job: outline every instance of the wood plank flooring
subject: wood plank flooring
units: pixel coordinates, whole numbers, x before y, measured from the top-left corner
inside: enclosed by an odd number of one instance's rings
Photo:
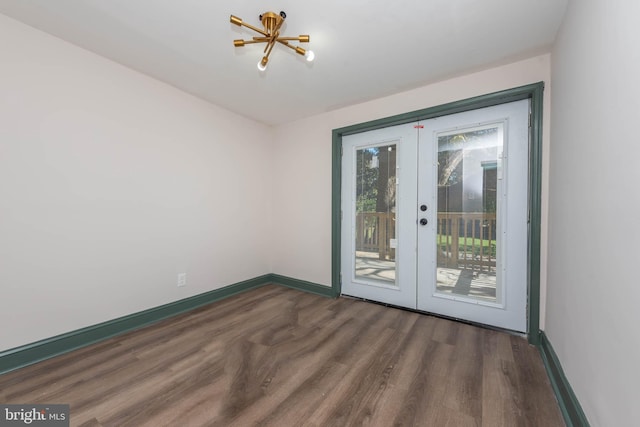
[[[520,337],[452,321],[345,298],[334,300],[270,284],[157,324],[14,372],[0,376],[0,403],[70,403],[72,426],[431,426],[564,426],[562,418],[537,350]]]

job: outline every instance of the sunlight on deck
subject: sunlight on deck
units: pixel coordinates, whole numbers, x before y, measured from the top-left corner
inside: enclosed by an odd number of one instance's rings
[[[492,302],[496,302],[496,277],[495,272],[490,272],[467,269],[459,269],[438,267],[437,272],[437,291],[440,293],[460,295]],[[355,273],[357,278],[388,282],[390,284],[395,283],[396,271],[396,265],[395,261],[379,259],[378,254],[373,252],[357,251],[355,259]]]

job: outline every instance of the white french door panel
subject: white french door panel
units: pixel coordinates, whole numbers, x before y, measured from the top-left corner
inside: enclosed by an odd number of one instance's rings
[[[528,128],[529,100],[524,100],[446,116],[425,121],[419,135],[418,204],[425,204],[430,208],[419,217],[428,219],[428,224],[418,227],[418,297],[417,308],[421,310],[526,333],[528,208]]]
[[[526,332],[528,208],[528,128],[529,100],[524,100],[408,124],[390,127],[343,137],[341,204],[342,208],[341,239],[341,281],[344,294],[513,330]]]
[[[405,124],[343,137],[342,178],[341,198],[342,212],[341,243],[341,262],[342,292],[344,294],[410,308],[416,308],[416,223],[415,202],[417,195],[417,132],[413,124]]]

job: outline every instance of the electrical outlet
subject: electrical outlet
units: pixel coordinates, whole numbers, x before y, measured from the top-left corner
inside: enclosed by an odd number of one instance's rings
[[[177,276],[177,285],[178,287],[182,287],[186,286],[186,281],[187,277],[186,273],[179,273]]]

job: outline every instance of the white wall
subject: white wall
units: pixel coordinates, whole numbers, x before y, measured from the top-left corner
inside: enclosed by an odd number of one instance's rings
[[[543,148],[543,186],[542,245],[546,248],[546,200],[548,185],[548,169],[550,85],[550,58],[548,54],[538,57],[436,83],[417,89],[334,111],[277,127],[275,131],[275,155],[273,167],[274,225],[273,270],[277,273],[329,286],[331,282],[331,142],[332,129],[408,112],[545,80]],[[546,293],[546,255],[542,254],[542,268],[541,299],[543,303]],[[542,305],[540,318],[544,319],[544,302]],[[335,85],[342,84],[337,75]]]
[[[0,15],[0,49],[3,53],[0,86],[0,292],[10,297],[1,299],[0,322],[18,326],[0,331],[0,351],[272,272],[329,286],[331,269],[331,129],[410,111],[545,80],[544,152],[547,159],[550,85],[550,56],[545,55],[437,83],[270,129],[211,105],[137,73]],[[543,168],[543,248],[546,244],[547,160]],[[176,288],[176,273],[188,272],[188,287]],[[546,256],[542,256],[544,279]],[[544,303],[545,281],[541,288]]]
[[[269,273],[271,165],[271,129],[215,107],[168,86],[0,15],[0,326],[0,351]],[[176,273],[188,272],[187,287],[176,288]]]
[[[638,165],[640,146],[637,127],[640,122],[640,51],[639,2],[623,0],[572,0],[552,54],[552,72],[554,87],[552,102],[552,135],[550,175],[548,291],[546,331],[567,376],[592,426],[637,426],[640,418],[640,344],[638,340],[640,285],[638,273],[638,247],[640,232],[637,226],[640,210],[640,169]]]

